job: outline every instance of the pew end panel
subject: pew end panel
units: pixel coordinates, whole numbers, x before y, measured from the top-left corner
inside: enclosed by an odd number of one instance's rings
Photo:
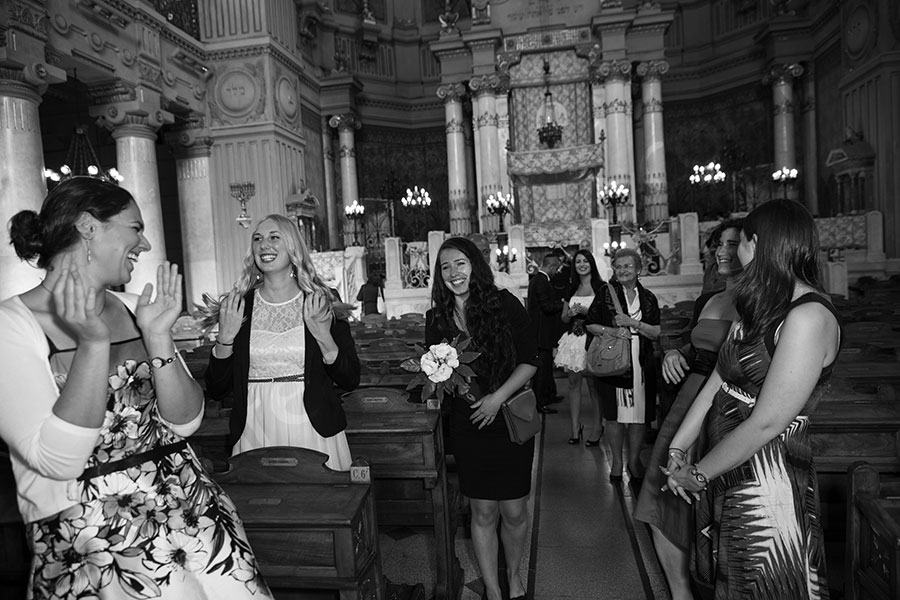
[[[848,469],[848,485],[851,495],[847,510],[846,573],[845,593],[848,600],[894,600],[900,597],[900,477],[883,475],[866,462],[856,462]]]

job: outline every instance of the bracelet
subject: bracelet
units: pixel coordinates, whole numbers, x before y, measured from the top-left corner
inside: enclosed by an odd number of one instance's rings
[[[668,449],[668,456],[672,458],[679,458],[683,460],[686,456],[686,452],[679,448],[672,447]],[[676,454],[679,455],[681,456],[676,456]]]
[[[696,464],[691,466],[689,473],[690,473],[702,487],[704,490],[707,486],[709,481],[707,476],[699,470]]]
[[[217,341],[216,343],[219,345],[226,346],[233,346],[234,343],[233,342],[229,343],[222,342],[218,340]]]

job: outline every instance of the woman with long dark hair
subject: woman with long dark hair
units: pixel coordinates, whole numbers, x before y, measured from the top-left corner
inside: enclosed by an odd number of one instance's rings
[[[450,436],[458,469],[461,492],[469,498],[472,513],[471,532],[475,556],[490,600],[501,600],[501,590],[497,576],[498,562],[497,523],[501,523],[500,533],[505,553],[510,598],[524,598],[525,592],[520,570],[528,529],[526,501],[531,488],[531,474],[534,451],[534,439],[520,445],[511,442],[500,409],[503,402],[526,385],[534,374],[538,363],[536,335],[530,324],[527,312],[512,294],[495,286],[490,268],[478,248],[467,238],[454,237],[446,240],[440,247],[435,265],[432,289],[432,308],[426,313],[426,344],[430,346],[462,336],[470,340],[469,350],[482,353],[470,366],[476,374],[471,388],[476,401],[470,405],[464,398],[452,397],[450,409]]]
[[[818,236],[814,219],[802,205],[790,200],[773,200],[754,209],[745,219],[738,254],[745,269],[735,289],[735,303],[740,320],[731,329],[719,355],[716,368],[694,402],[672,442],[669,455],[683,458],[668,467],[667,487],[687,502],[696,501],[695,514],[697,534],[696,580],[713,588],[716,599],[738,597],[785,600],[827,598],[824,543],[819,516],[818,488],[809,436],[809,415],[814,407],[815,392],[829,376],[839,351],[841,332],[838,316],[819,283]],[[682,452],[694,444],[705,424],[710,449],[694,464],[687,464]]]
[[[645,484],[641,488],[634,512],[635,519],[650,524],[656,552],[664,571],[673,600],[688,600],[692,598],[689,575],[689,551],[693,542],[693,522],[691,507],[676,497],[659,490],[666,477],[660,471],[672,466],[668,454],[671,441],[697,394],[714,369],[719,350],[733,322],[738,319],[734,301],[734,290],[742,269],[737,253],[742,225],[742,219],[728,219],[719,224],[711,234],[708,245],[713,248],[718,275],[726,281],[726,289],[701,295],[695,303],[689,343],[680,348],[667,350],[662,361],[662,378],[671,385],[681,384],[678,394],[661,426],[648,462]],[[687,449],[691,456],[696,455],[697,448]],[[683,458],[676,452],[676,458]]]
[[[585,367],[587,337],[584,325],[588,310],[597,294],[601,292],[604,284],[591,251],[579,249],[571,259],[569,286],[564,297],[565,303],[561,316],[562,322],[568,326],[568,331],[560,338],[554,364],[568,372],[568,391],[567,395],[569,403],[572,435],[568,440],[569,444],[578,444],[581,440],[583,428],[580,418],[582,398],[581,393]],[[590,379],[587,385],[591,401],[593,416],[592,427],[584,442],[586,446],[598,446],[603,430],[599,391],[595,380]]]

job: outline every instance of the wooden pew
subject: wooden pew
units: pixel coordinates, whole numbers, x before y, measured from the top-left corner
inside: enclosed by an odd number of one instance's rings
[[[885,477],[870,465],[860,462],[851,466],[848,475],[848,485],[851,495],[847,510],[845,593],[847,600],[895,600],[900,597],[900,477]]]
[[[324,589],[338,590],[341,600],[380,600],[384,598],[383,583],[374,500],[368,480],[355,485],[351,473],[331,471],[324,466],[328,456],[312,450],[289,447],[272,447],[242,453],[232,458],[230,471],[215,476],[235,504],[263,575],[273,590]]]
[[[378,518],[381,525],[424,526],[432,530],[435,542],[435,563],[432,567],[435,581],[434,599],[453,600],[460,595],[463,574],[455,553],[456,516],[461,499],[448,491],[440,409],[427,409],[423,404],[409,402],[409,393],[391,388],[362,388],[343,395],[348,424],[346,435],[353,457],[365,457],[371,467]]]

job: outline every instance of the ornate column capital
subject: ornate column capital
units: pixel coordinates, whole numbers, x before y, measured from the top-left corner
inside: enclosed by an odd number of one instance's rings
[[[122,126],[132,125],[147,127],[154,133],[164,125],[171,124],[175,121],[173,114],[160,108],[158,103],[153,103],[152,99],[159,99],[158,94],[151,92],[147,95],[150,101],[138,99],[135,89],[116,84],[110,86],[102,86],[89,91],[97,104],[89,108],[89,114],[97,118],[98,124],[112,131]]]
[[[792,83],[793,79],[802,76],[804,72],[804,67],[796,63],[789,64],[785,63],[772,66],[764,77],[762,82],[766,85],[779,85]]]
[[[211,147],[214,143],[209,130],[205,125],[204,115],[195,115],[189,119],[188,123],[184,126],[165,132],[164,137],[167,143],[177,158],[209,157],[211,153]]]
[[[659,80],[668,72],[670,66],[668,62],[664,60],[652,60],[639,63],[636,69],[637,75],[646,81]]]
[[[334,115],[329,119],[328,124],[333,128],[338,129],[338,131],[350,131],[361,128],[362,124],[358,117],[354,114],[350,112],[338,115]]]
[[[0,80],[5,80],[5,84],[13,88],[20,87],[23,93],[30,93],[41,96],[50,84],[61,83],[66,80],[65,70],[40,62],[35,62],[21,68],[0,67]]]
[[[595,71],[595,75],[598,82],[615,81],[625,81],[630,78],[632,70],[632,64],[626,60],[615,59],[611,61],[603,61],[597,64]]]
[[[496,73],[486,74],[487,75],[475,76],[469,80],[469,88],[474,94],[476,98],[487,93],[495,93],[502,89],[502,81],[500,76]]]
[[[460,83],[451,83],[449,84],[442,85],[437,88],[436,95],[446,103],[449,102],[460,102],[466,94],[466,88],[464,84]]]

